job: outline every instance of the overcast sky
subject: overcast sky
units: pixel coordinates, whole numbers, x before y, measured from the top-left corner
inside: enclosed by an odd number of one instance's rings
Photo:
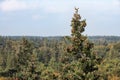
[[[59,36],[70,35],[71,25],[70,27],[70,22],[74,12],[74,7],[79,7],[79,12],[82,18],[82,19],[86,19],[87,24],[86,29],[84,33],[86,35],[91,35],[89,36],[98,35],[113,35],[120,36],[120,0],[0,0],[0,35],[11,36]]]

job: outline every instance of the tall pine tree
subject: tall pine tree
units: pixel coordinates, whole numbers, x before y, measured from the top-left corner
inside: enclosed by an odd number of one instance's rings
[[[97,74],[98,72],[97,73],[98,69],[98,60],[95,54],[93,54],[91,50],[92,50],[93,44],[94,43],[92,43],[88,40],[86,36],[82,35],[83,31],[84,32],[86,25],[86,20],[81,20],[81,17],[79,13],[78,15],[78,9],[80,8],[75,8],[75,12],[72,19],[71,24],[72,27],[71,32],[71,37],[68,37],[68,38],[70,42],[70,44],[67,49],[67,52],[71,54],[73,58],[72,66],[76,61],[76,64],[75,64],[78,69],[77,71],[75,70],[73,70],[73,74],[74,73],[77,75],[79,75],[75,78],[73,79],[88,80],[95,80],[99,78],[99,75]],[[77,74],[78,73],[80,74]]]

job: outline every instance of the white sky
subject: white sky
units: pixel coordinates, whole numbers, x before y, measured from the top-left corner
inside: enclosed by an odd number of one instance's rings
[[[74,8],[75,6],[80,8],[79,12],[82,18],[85,19],[86,19],[87,25],[86,29],[84,33],[84,34],[91,35],[115,35],[120,36],[120,0],[77,0],[68,0],[70,1],[64,0],[1,0],[0,3],[0,35],[8,35],[13,36],[17,35],[24,36],[22,35],[37,36],[57,36],[70,35],[70,31],[71,27],[70,26],[70,22],[74,12]]]

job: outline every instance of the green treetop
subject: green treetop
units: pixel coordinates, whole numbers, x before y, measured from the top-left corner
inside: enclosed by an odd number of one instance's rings
[[[72,25],[71,34],[71,39],[70,37],[71,45],[67,48],[67,52],[69,52],[73,54],[73,55],[77,55],[78,57],[78,54],[80,58],[81,57],[84,55],[85,55],[83,49],[84,51],[85,46],[84,48],[84,43],[87,39],[87,37],[82,35],[83,31],[84,32],[86,25],[86,20],[81,20],[81,17],[79,13],[78,15],[78,9],[80,8],[75,8],[75,12],[71,21],[71,27]],[[89,44],[85,45],[88,46],[88,45]],[[92,48],[92,45],[91,46]]]

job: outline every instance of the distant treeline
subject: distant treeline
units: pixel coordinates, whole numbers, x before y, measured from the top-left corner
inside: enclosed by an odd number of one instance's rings
[[[64,38],[64,36],[50,36],[46,37],[38,36],[0,36],[0,38],[5,38],[3,39],[7,38],[15,40],[18,40],[24,37],[24,38],[34,40],[38,39],[36,40],[44,39],[53,40],[51,39],[60,40]],[[110,42],[115,41],[119,41],[120,40],[120,36],[88,36],[89,39],[93,41],[96,40],[103,40],[112,41]]]
[[[25,38],[32,41],[38,41],[47,39],[48,40],[55,40],[59,41],[60,40],[64,40],[64,36],[52,36],[48,37],[36,36],[0,36],[0,40],[10,39],[13,40],[19,40],[24,37]],[[92,41],[93,43],[98,44],[98,43],[101,44],[105,42],[106,44],[106,42],[109,43],[116,42],[120,41],[120,36],[88,36],[88,39]]]

